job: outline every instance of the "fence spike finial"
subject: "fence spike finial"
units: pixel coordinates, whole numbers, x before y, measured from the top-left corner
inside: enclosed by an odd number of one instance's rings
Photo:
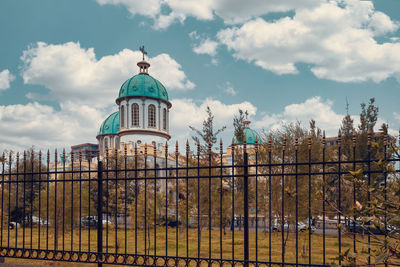
[[[386,146],[388,142],[388,134],[386,131],[384,134],[384,146]]]
[[[124,144],[124,158],[128,157],[127,156],[127,150],[128,144]]]
[[[79,151],[79,162],[83,161],[82,160],[82,151]]]
[[[271,136],[269,136],[268,141],[268,151],[269,153],[272,152],[272,140]]]
[[[287,138],[286,135],[284,135],[283,142],[282,150],[285,151],[286,149],[287,142]]]
[[[168,155],[168,143],[166,140],[165,147],[165,156],[167,159]]]
[[[221,137],[220,139],[220,153],[222,156],[223,152],[223,142]]]
[[[297,151],[299,146],[298,141],[298,136],[296,133],[295,140],[295,150]]]
[[[12,151],[10,151],[9,154],[9,165],[13,164],[12,163]]]
[[[208,143],[208,154],[211,154],[211,149],[212,145],[210,140]]]
[[[20,154],[21,153],[17,152],[16,161],[18,165],[19,161]]]
[[[323,148],[326,148],[326,137],[325,130],[323,131],[322,142]]]
[[[259,146],[258,141],[259,141],[257,136],[256,135],[255,142],[255,152],[258,153],[258,148]]]
[[[311,150],[312,146],[312,137],[310,133],[308,136],[308,150]]]
[[[179,148],[178,141],[176,141],[175,150],[175,156],[178,157],[179,155]]]
[[[153,147],[153,156],[156,157],[157,157],[157,146],[156,142],[152,143],[154,144]]]
[[[197,144],[197,154],[199,157],[200,153],[200,143],[198,139]]]
[[[39,170],[41,165],[42,159],[42,153],[40,149],[39,152]]]
[[[233,157],[235,148],[234,140],[232,137],[231,150],[231,154]]]
[[[134,156],[137,157],[137,144],[135,141],[134,150]]]
[[[370,127],[367,134],[368,138],[367,136],[368,143],[367,144],[369,147],[371,145],[372,137],[372,131]]]
[[[341,146],[342,141],[342,137],[341,130],[339,130],[338,133],[338,146]]]
[[[248,152],[247,151],[247,143],[246,136],[244,136],[244,144],[243,142],[244,149],[244,153]]]
[[[188,138],[186,141],[186,156],[188,157],[189,156],[190,148]]]
[[[147,144],[145,144],[144,147],[144,156],[147,157]]]
[[[357,136],[355,131],[353,129],[352,138],[352,146],[355,147],[357,142]]]
[[[57,167],[58,159],[58,152],[56,148],[55,150],[55,164]],[[26,160],[25,150],[24,153],[24,160]]]

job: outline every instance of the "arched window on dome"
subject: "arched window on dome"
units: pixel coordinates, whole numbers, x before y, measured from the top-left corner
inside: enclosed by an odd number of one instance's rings
[[[120,122],[121,128],[122,128],[126,127],[124,125],[124,117],[125,119],[124,114],[124,106],[121,106],[120,111]]]
[[[131,113],[132,121],[132,126],[134,126],[138,127],[139,125],[139,105],[136,103],[132,104],[131,112],[132,114]]]
[[[165,107],[163,110],[163,130],[167,130],[167,112]]]
[[[148,106],[148,127],[155,128],[156,126],[156,109],[155,105],[152,104]]]

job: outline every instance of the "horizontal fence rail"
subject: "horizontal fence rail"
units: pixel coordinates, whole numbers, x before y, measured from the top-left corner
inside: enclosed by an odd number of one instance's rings
[[[390,240],[387,213],[369,215],[384,216],[384,227],[373,228],[361,222],[356,207],[368,207],[375,197],[372,188],[384,193],[385,201],[390,198],[386,192],[391,183],[399,180],[399,159],[395,152],[393,142],[385,134],[381,145],[373,141],[370,133],[365,147],[358,147],[354,137],[347,145],[340,135],[336,145],[327,146],[324,138],[313,137],[285,139],[274,142],[270,139],[265,143],[230,146],[225,154],[221,143],[218,152],[214,152],[211,146],[197,146],[194,152],[186,143],[186,152],[180,153],[177,144],[173,153],[168,153],[168,146],[161,152],[154,147],[144,145],[144,154],[139,154],[137,144],[130,155],[126,147],[120,151],[106,148],[107,153],[92,159],[83,159],[81,154],[67,162],[65,150],[60,155],[56,150],[54,155],[31,151],[20,154],[3,153],[1,167],[0,257],[88,263],[146,266],[154,265],[167,266],[251,265],[262,266],[328,266],[334,264],[345,264],[345,253],[375,250],[376,240]],[[364,260],[371,264],[378,263],[367,254],[359,254],[354,265]],[[363,182],[368,186],[365,191],[362,186]]]

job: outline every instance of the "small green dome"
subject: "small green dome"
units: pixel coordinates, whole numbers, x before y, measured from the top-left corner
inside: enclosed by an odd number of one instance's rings
[[[242,131],[244,131],[244,135],[246,138],[246,144],[255,144],[256,142],[256,136],[257,138],[257,143],[259,144],[263,143],[262,142],[260,135],[254,130],[249,128],[246,128]],[[242,143],[240,142],[234,136],[233,141],[233,143],[237,145]]]
[[[103,122],[100,128],[98,135],[117,134],[119,130],[119,112],[114,112]]]
[[[136,75],[124,82],[120,89],[118,99],[131,96],[139,96],[150,97],[163,100],[168,102],[168,95],[167,91],[163,85],[156,79],[149,75],[145,73],[141,73]]]

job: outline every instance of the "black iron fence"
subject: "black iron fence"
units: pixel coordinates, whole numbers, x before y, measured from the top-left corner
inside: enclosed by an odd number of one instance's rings
[[[0,257],[106,264],[149,266],[252,265],[269,266],[273,265],[320,266],[345,263],[345,253],[375,250],[377,245],[373,240],[389,239],[390,227],[386,213],[383,227],[372,227],[366,222],[361,222],[355,210],[369,205],[374,198],[372,188],[383,191],[388,201],[387,188],[398,179],[399,160],[386,136],[380,145],[369,138],[365,146],[359,146],[354,139],[347,146],[339,135],[336,145],[327,146],[324,138],[310,137],[303,139],[268,140],[265,144],[230,146],[225,154],[221,145],[215,153],[210,146],[192,151],[187,143],[185,153],[179,153],[177,144],[174,153],[168,153],[168,146],[161,152],[150,146],[135,147],[129,154],[126,147],[120,151],[107,149],[108,153],[90,161],[72,157],[69,163],[64,151],[60,156],[56,150],[54,157],[31,151],[16,155],[3,153],[1,174]],[[377,260],[366,254],[360,253],[356,260],[373,264]],[[370,187],[365,191],[360,187],[364,182]]]

